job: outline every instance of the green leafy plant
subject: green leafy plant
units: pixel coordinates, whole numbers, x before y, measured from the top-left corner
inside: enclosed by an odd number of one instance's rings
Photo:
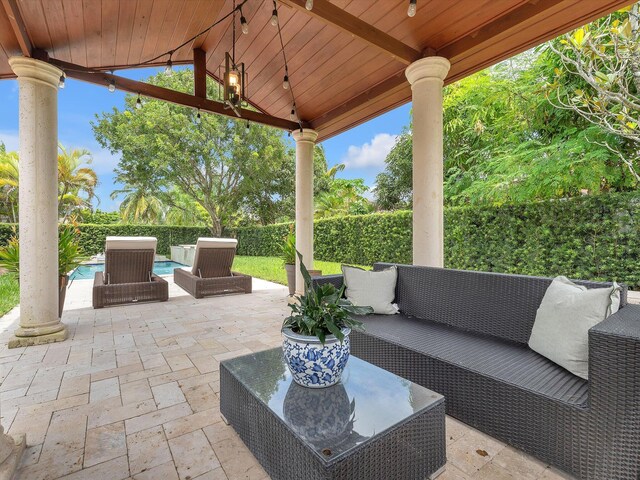
[[[13,234],[8,240],[6,245],[0,248],[0,267],[6,269],[8,274],[17,277],[19,272],[19,242],[14,229]]]
[[[86,257],[83,254],[79,242],[80,232],[76,226],[71,224],[65,224],[60,226],[59,233],[58,250],[59,275],[63,276],[80,265]],[[4,247],[0,247],[0,266],[6,269],[8,273],[18,277],[20,264],[19,263],[20,250],[18,236],[14,233],[9,239]]]
[[[295,264],[296,252],[296,240],[295,235],[291,230],[284,239],[282,246],[281,257],[282,260],[285,265],[290,265]]]
[[[80,231],[75,224],[65,224],[60,227],[59,234],[59,240],[58,244],[59,250],[58,256],[59,266],[59,275],[64,276],[81,264],[85,258],[80,247],[79,241]]]
[[[373,308],[366,306],[354,306],[350,301],[343,297],[344,286],[339,289],[330,283],[323,284],[314,289],[311,277],[302,259],[302,255],[296,251],[300,264],[305,283],[305,294],[296,297],[299,302],[290,304],[292,314],[284,320],[283,328],[289,328],[296,333],[309,336],[316,336],[324,344],[327,335],[333,334],[340,342],[345,338],[341,328],[348,327],[355,330],[362,330],[363,326],[361,321],[355,319],[350,315],[361,315],[373,313]]]

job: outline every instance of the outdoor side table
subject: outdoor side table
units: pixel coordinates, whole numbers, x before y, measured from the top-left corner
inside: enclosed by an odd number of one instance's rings
[[[446,463],[445,442],[445,405],[443,396],[357,358],[351,356],[340,383],[324,389],[310,389],[295,384],[284,362],[281,349],[277,348],[221,362],[220,370],[220,406],[223,417],[235,430],[273,480],[414,480],[423,480],[440,472]]]

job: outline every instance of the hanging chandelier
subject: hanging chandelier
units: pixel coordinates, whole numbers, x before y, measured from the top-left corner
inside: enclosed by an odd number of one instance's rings
[[[232,37],[232,48],[231,53],[225,52],[225,59],[223,81],[223,101],[225,108],[230,109],[239,117],[241,117],[241,109],[245,96],[246,75],[244,63],[236,63],[235,54],[236,32],[236,9],[234,1]],[[243,34],[245,31],[246,19],[243,23]],[[241,18],[243,21],[242,11],[240,11]]]

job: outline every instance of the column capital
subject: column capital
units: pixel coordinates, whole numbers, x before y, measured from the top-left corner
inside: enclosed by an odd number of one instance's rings
[[[9,63],[13,71],[17,76],[19,80],[27,80],[53,87],[57,90],[60,78],[63,74],[63,71],[52,65],[43,61],[31,58],[18,56],[9,58]]]
[[[435,79],[443,81],[448,73],[450,68],[450,64],[449,60],[443,57],[435,56],[431,56],[422,58],[410,64],[405,70],[405,74],[410,84],[413,85],[420,80],[429,79]]]
[[[310,129],[305,128],[301,130],[296,130],[292,132],[292,136],[297,143],[304,142],[315,143],[319,134],[316,130]]]

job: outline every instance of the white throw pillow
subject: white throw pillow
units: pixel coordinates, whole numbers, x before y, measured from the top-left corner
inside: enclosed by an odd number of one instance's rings
[[[396,304],[392,303],[395,297],[395,291],[397,279],[397,270],[396,265],[381,271],[368,271],[355,267],[343,265],[342,270],[344,277],[344,283],[346,287],[346,297],[355,306],[371,306],[376,314],[396,314],[399,310]]]
[[[528,344],[530,348],[580,377],[588,380],[588,330],[605,319],[610,315],[618,311],[620,303],[620,287],[614,282],[613,287],[591,289],[575,284],[562,275],[554,279],[548,288],[537,311],[536,318]]]

